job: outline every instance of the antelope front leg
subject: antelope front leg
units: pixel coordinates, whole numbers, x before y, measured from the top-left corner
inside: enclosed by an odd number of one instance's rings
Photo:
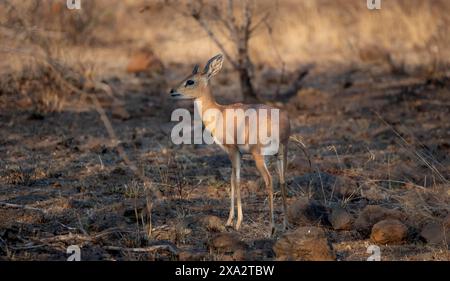
[[[230,195],[230,207],[229,216],[227,221],[226,226],[232,226],[234,219],[234,205],[235,187],[235,171],[233,167],[232,172],[231,180]]]
[[[237,216],[237,220],[235,228],[237,230],[239,230],[241,224],[243,219],[242,205],[241,201],[240,182],[240,154],[239,154],[236,165],[235,166],[235,183],[236,191],[237,205],[237,209],[238,213]]]
[[[229,217],[226,224],[227,226],[231,226],[233,224],[235,212],[234,207],[234,200],[236,195],[235,190],[237,191],[238,207],[238,218],[237,225],[241,224],[242,218],[242,213],[240,201],[240,191],[239,187],[240,169],[240,155],[239,151],[231,148],[228,152],[232,165],[231,185],[230,194],[230,208]],[[238,229],[238,226],[235,228]]]

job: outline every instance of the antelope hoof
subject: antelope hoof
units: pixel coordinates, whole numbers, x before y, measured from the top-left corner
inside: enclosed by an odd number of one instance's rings
[[[275,226],[273,225],[271,225],[271,229],[269,237],[271,238],[274,237],[274,236],[276,232]]]
[[[241,225],[241,221],[237,221],[236,225],[235,226],[235,230],[239,230]]]
[[[233,224],[234,219],[231,217],[227,220],[226,225],[226,227],[230,227],[234,225]]]

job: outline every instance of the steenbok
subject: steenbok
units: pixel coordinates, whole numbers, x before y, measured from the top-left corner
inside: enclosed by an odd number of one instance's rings
[[[231,202],[227,226],[231,226],[234,222],[235,212],[235,196],[237,203],[237,220],[235,226],[236,231],[240,228],[243,218],[240,188],[240,170],[241,154],[252,154],[257,168],[264,180],[268,195],[270,212],[271,236],[275,230],[274,222],[273,191],[272,177],[266,165],[265,159],[267,155],[273,155],[277,157],[277,164],[283,204],[284,218],[284,228],[287,228],[286,203],[286,187],[285,178],[287,159],[287,150],[290,133],[290,121],[286,112],[277,108],[261,104],[241,104],[221,105],[216,102],[210,87],[210,81],[221,69],[224,61],[223,56],[219,54],[210,59],[207,63],[203,71],[199,72],[198,65],[194,67],[193,72],[176,87],[169,92],[172,99],[193,99],[196,109],[200,115],[203,123],[216,143],[228,154],[232,164],[231,189]],[[270,133],[270,144],[261,140],[261,136]]]

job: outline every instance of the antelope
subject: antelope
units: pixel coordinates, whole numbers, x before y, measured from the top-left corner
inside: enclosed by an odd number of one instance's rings
[[[284,220],[283,225],[285,230],[288,225],[286,210],[286,186],[285,177],[287,162],[287,150],[290,134],[290,122],[286,111],[262,104],[245,104],[239,103],[228,105],[222,105],[217,103],[211,91],[210,80],[220,72],[224,59],[222,54],[218,54],[210,59],[205,66],[203,71],[199,72],[199,65],[195,66],[191,74],[187,77],[175,88],[170,90],[170,98],[175,99],[193,99],[196,109],[200,114],[204,125],[210,132],[216,142],[228,155],[232,165],[230,196],[230,209],[226,226],[233,226],[235,215],[235,197],[237,202],[237,220],[234,228],[239,231],[243,218],[240,187],[240,163],[242,154],[251,154],[258,170],[264,180],[267,193],[270,211],[270,235],[274,234],[275,230],[274,219],[273,190],[272,177],[266,165],[266,156],[263,152],[265,146],[259,139],[255,142],[250,142],[250,134],[255,133],[265,127],[270,133],[278,131],[277,139],[278,143],[277,150],[272,154],[276,156],[279,181],[283,203]],[[229,119],[235,123],[231,130],[228,126],[218,126],[217,119],[204,117],[207,110],[212,110],[223,116],[222,121],[228,122],[226,117],[230,110],[253,110],[258,111],[262,109],[269,111],[273,109],[279,111],[277,123],[270,122],[273,113],[266,115],[267,120],[261,120],[261,116],[257,115],[257,127],[246,118],[240,120],[234,117]],[[217,139],[222,139],[231,134],[234,142],[218,142]],[[240,132],[245,135],[238,136],[236,128],[243,128]],[[240,144],[236,141],[239,136],[245,141]]]

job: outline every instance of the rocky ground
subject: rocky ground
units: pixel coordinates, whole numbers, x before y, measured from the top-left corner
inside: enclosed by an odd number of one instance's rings
[[[311,168],[303,153],[295,143],[290,143],[288,167],[289,211],[290,230],[282,232],[281,196],[275,181],[275,198],[277,231],[274,237],[269,237],[268,207],[264,186],[250,158],[243,160],[242,183],[244,222],[240,231],[224,227],[228,212],[229,201],[228,192],[231,169],[226,155],[217,146],[195,145],[176,146],[170,142],[170,130],[174,123],[169,122],[171,109],[191,104],[170,104],[165,97],[167,87],[188,73],[191,66],[168,65],[163,76],[137,77],[132,74],[107,77],[103,82],[115,89],[114,100],[103,91],[93,91],[105,109],[120,140],[120,145],[157,192],[152,195],[119,154],[92,103],[77,96],[71,97],[59,111],[46,113],[32,109],[33,102],[2,90],[0,99],[0,260],[65,260],[67,246],[80,245],[82,260],[366,260],[374,253],[369,246],[379,246],[381,260],[449,260],[450,222],[450,153],[450,82],[448,74],[430,78],[415,73],[403,74],[392,73],[385,69],[376,72],[370,67],[349,71],[342,67],[317,66],[304,80],[302,89],[286,103],[276,103],[289,111],[294,135],[306,145],[312,162]],[[227,92],[236,87],[235,76],[225,71],[215,84],[217,96],[221,102],[233,102],[237,98]],[[258,75],[261,96],[275,101],[273,94],[278,79],[267,79],[272,73],[261,71]],[[274,162],[269,167],[275,172]]]

